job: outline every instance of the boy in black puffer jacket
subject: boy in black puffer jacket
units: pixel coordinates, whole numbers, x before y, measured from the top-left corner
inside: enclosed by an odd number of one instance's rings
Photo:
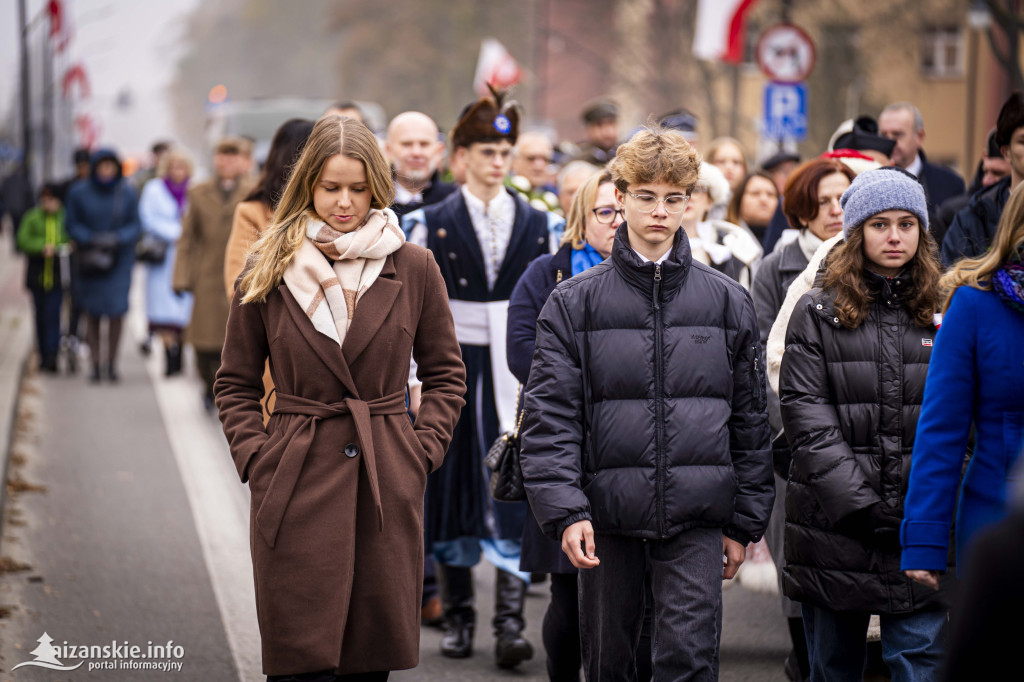
[[[717,680],[722,577],[731,578],[743,560],[746,544],[762,537],[774,497],[764,377],[756,318],[748,292],[729,278],[691,259],[688,241],[679,229],[689,194],[697,180],[699,157],[680,134],[658,128],[643,129],[619,149],[611,168],[617,202],[624,208],[626,222],[619,227],[610,259],[557,286],[540,314],[535,354],[526,391],[522,465],[531,507],[545,533],[558,540],[580,574],[580,627],[586,679],[632,679],[635,674],[634,648],[644,613],[644,575],[650,571],[654,601],[654,678]]]

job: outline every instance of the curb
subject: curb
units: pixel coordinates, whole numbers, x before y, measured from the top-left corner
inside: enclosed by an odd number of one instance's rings
[[[29,315],[21,315],[9,308],[0,314],[0,518],[2,518],[7,492],[6,485],[8,466],[12,448],[19,403],[21,385],[32,347],[31,321]],[[2,548],[2,536],[0,536],[0,548]]]

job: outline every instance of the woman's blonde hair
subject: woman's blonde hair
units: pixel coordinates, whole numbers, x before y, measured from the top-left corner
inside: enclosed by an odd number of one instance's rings
[[[384,209],[393,202],[394,187],[389,164],[385,159],[373,134],[365,125],[351,118],[340,116],[325,116],[317,121],[285,187],[269,227],[249,252],[240,287],[244,294],[242,303],[261,301],[279,284],[288,265],[305,238],[306,217],[317,219],[313,206],[313,191],[328,160],[339,154],[363,163],[371,196],[371,209]]]
[[[194,164],[191,157],[185,150],[174,147],[165,152],[158,163],[155,176],[162,178],[166,178],[168,174],[171,164],[176,161],[180,161],[186,165],[188,170],[188,176],[191,177],[194,171]]]
[[[975,258],[959,260],[941,279],[940,286],[944,294],[944,300],[941,309],[943,313],[948,309],[956,289],[962,286],[968,286],[981,290],[991,290],[991,276],[1010,260],[1024,258],[1024,188],[1024,182],[1012,191],[1003,211],[991,246],[987,253]]]
[[[571,244],[573,249],[578,250],[583,249],[586,240],[585,229],[587,217],[594,206],[601,185],[612,181],[610,173],[606,170],[593,174],[580,186],[575,195],[566,218],[566,226],[561,239],[560,245]]]

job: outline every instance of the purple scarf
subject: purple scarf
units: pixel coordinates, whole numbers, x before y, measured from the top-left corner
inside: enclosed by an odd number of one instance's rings
[[[1024,312],[1024,265],[1010,262],[1005,265],[993,274],[992,283],[993,288],[1002,300],[1012,308],[1020,312]]]
[[[166,176],[163,181],[167,189],[175,200],[177,204],[180,216],[183,210],[186,198],[189,181],[188,179],[180,183],[176,183]]]

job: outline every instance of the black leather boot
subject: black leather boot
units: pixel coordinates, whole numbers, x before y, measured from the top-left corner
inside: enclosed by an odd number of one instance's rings
[[[473,639],[475,627],[475,612],[473,606],[473,585],[472,572],[470,568],[448,566],[436,563],[436,574],[444,610],[444,634],[441,641],[440,648],[442,655],[451,658],[467,658],[472,655]]]
[[[501,668],[512,668],[520,663],[533,657],[533,647],[522,635],[525,625],[523,612],[527,583],[511,573],[498,569],[497,574],[495,596],[495,615],[493,621],[495,636],[495,657],[497,665]]]

